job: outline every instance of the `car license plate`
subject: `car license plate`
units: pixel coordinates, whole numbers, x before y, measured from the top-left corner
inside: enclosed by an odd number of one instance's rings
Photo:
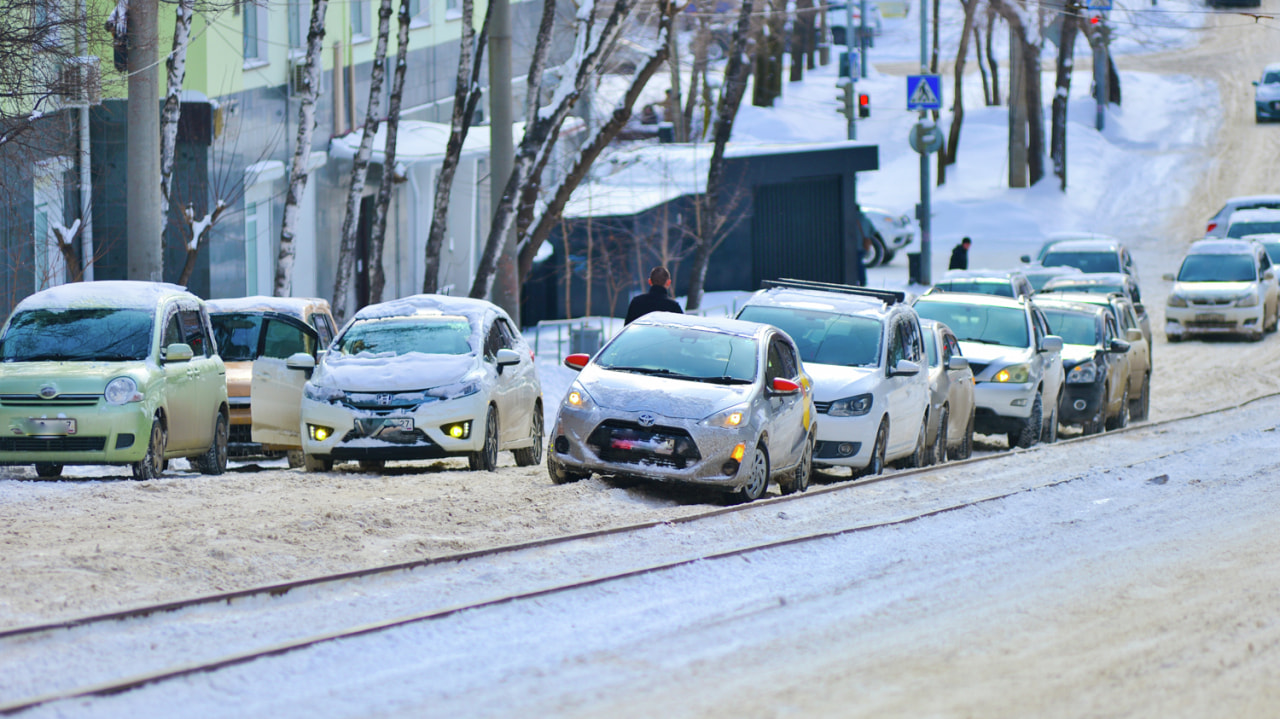
[[[29,418],[29,434],[36,435],[72,435],[77,433],[77,420],[60,418],[55,419],[41,418]]]
[[[414,419],[411,417],[398,418],[397,416],[392,418],[384,418],[383,423],[384,429],[388,429],[394,431],[410,432],[414,431]]]
[[[654,444],[655,444],[653,451],[657,454],[662,455],[672,455],[675,451],[675,440],[671,438],[666,438],[664,439],[655,440]]]
[[[1225,321],[1225,315],[1218,313],[1201,313],[1196,315],[1196,322],[1221,322]]]

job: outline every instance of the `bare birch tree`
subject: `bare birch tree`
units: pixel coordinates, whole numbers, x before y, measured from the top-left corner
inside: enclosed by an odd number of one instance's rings
[[[944,150],[947,164],[954,164],[957,157],[961,128],[964,117],[963,94],[963,77],[967,60],[970,34],[976,34],[977,29],[975,23],[979,0],[962,0],[964,12],[963,28],[960,35],[959,45],[954,66],[954,83],[952,117],[948,140]],[[980,43],[977,48],[977,55],[981,58],[981,48]],[[985,85],[985,70],[983,76]]]
[[[309,159],[313,134],[317,123],[315,106],[321,85],[321,60],[328,0],[312,0],[312,9],[309,26],[305,59],[304,82],[300,99],[298,127],[283,212],[283,217],[274,280],[274,295],[279,296],[290,296],[292,291],[292,274],[295,258],[295,231],[300,215],[300,207],[309,177]]]
[[[167,225],[179,119],[181,111],[181,97],[184,80],[187,49],[190,42],[191,25],[194,12],[194,0],[178,0],[175,7],[175,26],[171,52],[166,59],[167,92],[161,115],[161,216]]]
[[[382,177],[375,203],[375,212],[371,234],[368,260],[370,271],[370,303],[381,302],[385,284],[385,272],[383,268],[383,257],[388,213],[392,190],[396,181],[396,153],[401,105],[406,71],[410,18],[410,0],[401,0],[398,15],[397,55],[389,101]]]
[[[1025,119],[1026,145],[1026,167],[1029,186],[1036,184],[1045,175],[1044,158],[1044,127],[1040,81],[1041,69],[1040,60],[1041,38],[1037,9],[1021,0],[992,0],[994,6],[1010,27],[1013,41],[1021,46],[1021,67],[1012,75],[1020,86],[1017,93],[1011,87],[1010,98],[1017,98]],[[1014,141],[1014,134],[1023,131],[1020,122],[1011,124],[1010,143]],[[1015,113],[1015,108],[1011,108],[1011,113]]]

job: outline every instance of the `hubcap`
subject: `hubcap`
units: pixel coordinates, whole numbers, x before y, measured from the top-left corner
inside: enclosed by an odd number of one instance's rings
[[[764,486],[767,481],[767,461],[763,453],[757,448],[754,458],[750,483],[747,488],[747,493],[751,496],[757,496],[763,492]]]

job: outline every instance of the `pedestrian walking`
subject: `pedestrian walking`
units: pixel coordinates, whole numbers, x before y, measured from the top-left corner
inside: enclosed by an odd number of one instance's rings
[[[959,244],[954,247],[952,251],[948,268],[950,270],[968,270],[968,252],[971,245],[971,239],[968,237],[964,237]]]
[[[678,303],[670,297],[669,290],[672,280],[669,272],[664,266],[653,267],[649,277],[650,289],[645,293],[631,299],[625,319],[625,324],[629,324],[647,313],[661,311],[683,313],[682,309]]]

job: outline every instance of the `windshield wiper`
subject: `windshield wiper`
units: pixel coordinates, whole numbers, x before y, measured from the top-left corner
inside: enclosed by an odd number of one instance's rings
[[[1005,346],[1004,343],[992,340],[976,338],[971,338],[964,341],[966,341],[990,345]]]
[[[695,381],[718,384],[734,385],[743,384],[751,384],[752,381],[740,378],[727,376],[717,376],[715,377],[691,377],[687,378]]]
[[[623,366],[610,366],[604,368],[610,370],[628,372],[647,375],[655,375],[682,378],[689,378],[685,375],[683,375],[664,368],[654,368]]]

